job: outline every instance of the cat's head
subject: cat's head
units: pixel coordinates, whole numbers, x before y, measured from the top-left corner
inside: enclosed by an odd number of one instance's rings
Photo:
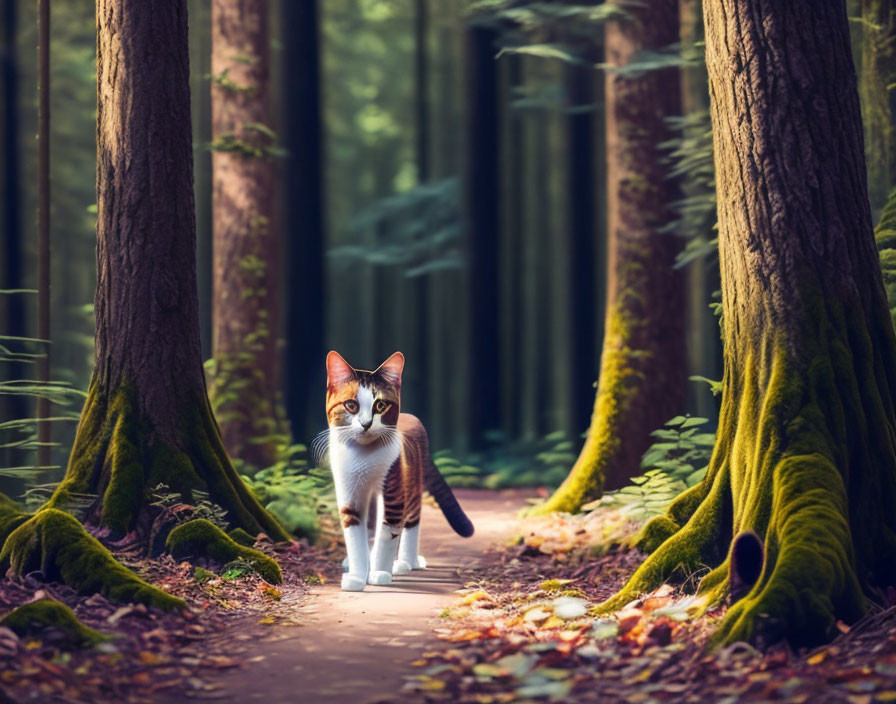
[[[364,444],[370,443],[394,433],[400,410],[400,398],[401,376],[404,364],[404,357],[401,352],[395,352],[373,372],[353,368],[334,350],[327,355],[327,388],[326,409],[329,427],[335,428],[348,439]]]

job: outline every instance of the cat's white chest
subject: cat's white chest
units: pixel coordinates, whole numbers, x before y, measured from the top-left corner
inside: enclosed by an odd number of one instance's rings
[[[360,493],[365,494],[372,490],[379,491],[387,473],[400,454],[400,441],[397,437],[389,440],[384,444],[378,442],[372,445],[364,445],[352,442],[344,443],[331,434],[330,451],[330,462],[338,495],[342,493],[345,499],[356,496]]]

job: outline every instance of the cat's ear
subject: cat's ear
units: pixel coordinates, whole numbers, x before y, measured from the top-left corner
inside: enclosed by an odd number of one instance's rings
[[[405,361],[404,356],[400,351],[396,351],[374,371],[390,383],[396,385],[400,385],[402,373]]]
[[[351,380],[354,374],[354,369],[335,351],[330,351],[326,357],[327,379],[328,389],[333,389]]]

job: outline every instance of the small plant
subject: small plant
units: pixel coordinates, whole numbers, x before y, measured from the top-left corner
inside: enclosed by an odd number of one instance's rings
[[[209,570],[198,566],[194,568],[193,579],[199,584],[203,584],[212,580],[216,578],[215,574]]]
[[[243,558],[239,558],[224,565],[220,574],[220,578],[224,580],[236,580],[255,573],[256,571],[253,565]]]
[[[616,491],[607,493],[604,497],[584,506],[585,511],[604,506],[618,506],[626,514],[637,520],[641,520],[663,513],[671,501],[683,491],[703,480],[715,442],[715,433],[699,432],[709,419],[680,415],[667,422],[663,428],[653,431],[652,435],[660,440],[650,447],[642,458],[641,467],[646,470],[642,475],[632,478],[630,485]]]
[[[236,460],[234,462],[243,479],[266,509],[274,515],[287,531],[298,536],[314,538],[320,531],[320,517],[324,514],[335,512],[335,497],[333,493],[331,472],[326,468],[316,467],[310,462],[307,447],[299,443],[287,447],[277,462],[269,467],[252,472],[248,466]]]
[[[487,438],[491,445],[482,452],[470,454],[462,461],[445,449],[433,454],[433,460],[451,487],[475,487],[484,486],[488,488],[529,487],[557,488],[568,474],[578,455],[578,444],[562,431],[556,431],[527,442],[512,442],[499,432],[493,432]]]
[[[210,500],[208,493],[193,489],[194,504],[188,504],[184,502],[180,494],[171,490],[167,484],[161,483],[150,489],[149,501],[150,505],[157,507],[170,516],[174,525],[180,525],[195,519],[205,519],[223,530],[227,529],[229,524],[225,510],[219,505]]]
[[[0,335],[0,363],[10,365],[6,370],[25,377],[0,381],[0,396],[8,397],[12,401],[22,399],[27,407],[36,399],[48,400],[53,409],[48,418],[24,417],[10,419],[0,423],[0,476],[22,481],[26,489],[24,497],[29,510],[38,509],[56,486],[46,482],[59,478],[57,465],[41,466],[31,460],[41,448],[57,449],[62,445],[57,442],[44,443],[39,440],[38,426],[41,421],[55,427],[60,423],[77,423],[79,414],[75,407],[86,399],[86,393],[63,381],[41,381],[34,378],[36,374],[29,369],[44,358],[49,341],[34,338],[10,335]],[[32,295],[38,293],[31,289],[0,290],[0,296]],[[73,510],[77,511],[82,501],[95,498],[83,496],[75,498]]]

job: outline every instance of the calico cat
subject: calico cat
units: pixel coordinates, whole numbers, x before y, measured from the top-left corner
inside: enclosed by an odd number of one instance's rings
[[[368,584],[390,584],[394,575],[425,568],[425,561],[418,553],[422,491],[427,489],[439,505],[452,528],[463,537],[472,536],[474,528],[431,459],[426,431],[416,416],[400,412],[400,394],[404,357],[400,352],[394,353],[373,372],[353,368],[334,350],[327,355],[327,388],[326,407],[329,429],[327,433],[330,460],[347,550],[348,572],[343,574],[341,587],[346,591],[360,591]],[[369,532],[375,532],[372,551],[369,546]]]

